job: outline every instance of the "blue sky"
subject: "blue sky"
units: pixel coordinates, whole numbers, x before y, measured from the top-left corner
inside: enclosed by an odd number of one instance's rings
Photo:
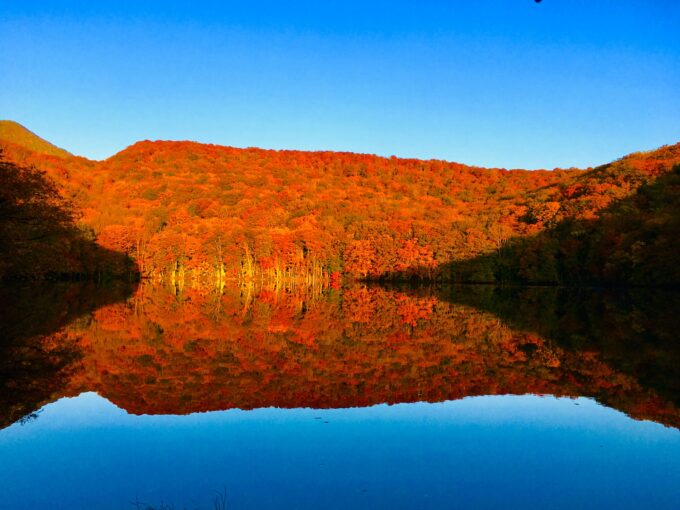
[[[463,1],[289,2],[56,1],[4,1],[0,7],[0,118],[16,120],[50,141],[73,152],[96,159],[105,158],[141,139],[187,139],[241,147],[252,146],[278,149],[337,150],[457,161],[486,166],[541,168],[597,165],[634,151],[680,142],[680,3],[675,0],[542,0]]]

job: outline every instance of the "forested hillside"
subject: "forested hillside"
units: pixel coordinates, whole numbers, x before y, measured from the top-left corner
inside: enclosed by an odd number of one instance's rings
[[[242,149],[189,142],[139,142],[104,161],[38,152],[21,140],[0,137],[5,160],[22,167],[35,167],[46,172],[77,210],[79,227],[105,249],[131,257],[142,276],[190,285],[222,285],[232,280],[280,283],[338,282],[341,278],[364,279],[414,278],[459,281],[508,281],[554,283],[624,283],[662,285],[680,285],[678,200],[680,144],[630,156],[601,167],[585,170],[532,171],[477,168],[443,161],[390,158],[348,153]]]
[[[60,148],[41,138],[21,125],[13,121],[5,120],[0,120],[0,140],[9,141],[17,144],[39,153],[62,157],[68,157],[72,155],[65,150]]]

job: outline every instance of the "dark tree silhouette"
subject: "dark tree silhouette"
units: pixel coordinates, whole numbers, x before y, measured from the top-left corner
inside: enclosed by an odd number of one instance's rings
[[[0,279],[23,278],[37,279],[57,275],[93,275],[97,273],[119,273],[135,270],[128,256],[97,247],[87,229],[77,227],[75,210],[71,203],[61,195],[56,185],[44,172],[32,167],[23,167],[0,159]]]

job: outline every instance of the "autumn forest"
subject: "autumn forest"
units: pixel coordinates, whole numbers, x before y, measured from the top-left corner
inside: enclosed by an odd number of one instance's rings
[[[627,156],[598,168],[527,171],[472,167],[443,161],[390,158],[350,153],[281,151],[168,141],[141,141],[101,162],[70,155],[15,123],[3,120],[0,124],[0,212],[1,278],[10,279],[139,277],[176,286],[208,288],[255,282],[275,286],[339,286],[345,281],[418,281],[595,285],[675,286],[680,282],[680,144]]]

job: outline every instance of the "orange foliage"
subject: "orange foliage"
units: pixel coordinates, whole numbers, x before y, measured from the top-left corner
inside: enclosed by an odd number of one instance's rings
[[[439,401],[475,395],[532,393],[565,396],[593,396],[637,416],[645,416],[680,425],[678,410],[629,375],[616,370],[594,351],[572,351],[532,332],[513,330],[491,313],[439,300],[431,295],[412,295],[371,287],[353,287],[344,292],[308,293],[256,291],[254,298],[235,291],[220,295],[188,290],[179,298],[166,289],[144,285],[127,302],[105,306],[93,313],[93,320],[78,323],[66,328],[67,341],[80,345],[83,357],[61,394],[68,395],[94,390],[130,412],[178,414],[230,408],[281,407],[341,407],[416,401]]]
[[[385,158],[364,154],[243,149],[186,142],[150,142],[144,140],[101,162],[68,156],[42,155],[8,142],[2,142],[6,158],[45,170],[82,212],[82,223],[92,230],[102,245],[131,255],[144,276],[160,280],[185,281],[197,285],[230,279],[305,282],[329,280],[332,273],[354,278],[404,277],[426,279],[441,278],[441,266],[491,253],[502,247],[508,239],[534,235],[566,219],[593,219],[614,202],[623,199],[680,163],[680,144],[653,152],[634,154],[608,165],[590,170],[529,171],[479,168],[435,160]],[[489,281],[494,277],[481,271],[474,278]]]

